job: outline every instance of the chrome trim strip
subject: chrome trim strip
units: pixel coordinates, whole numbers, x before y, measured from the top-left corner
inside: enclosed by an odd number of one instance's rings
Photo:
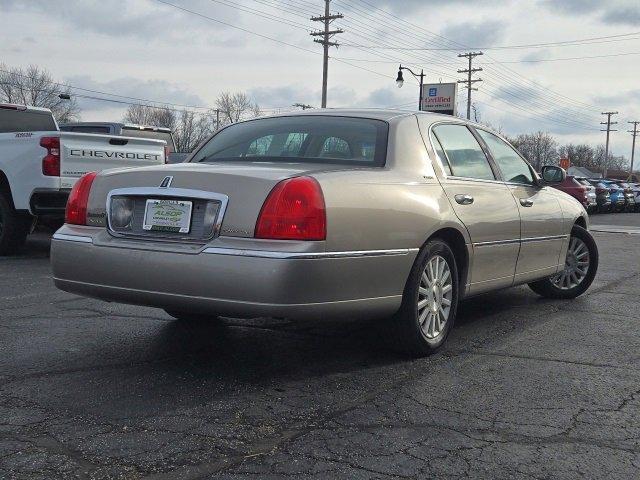
[[[520,243],[527,243],[541,241],[546,241],[560,239],[565,239],[569,237],[569,235],[556,235],[554,236],[530,237],[519,239],[514,239],[494,241],[480,242],[473,243],[474,248],[475,247],[501,245]]]
[[[108,194],[106,204],[106,209],[108,232],[113,236],[127,238],[147,238],[152,237],[158,239],[163,239],[168,238],[180,241],[194,242],[195,239],[178,237],[163,237],[159,235],[154,235],[130,234],[113,230],[110,221],[110,204],[113,196],[134,196],[157,197],[186,198],[193,198],[218,201],[220,202],[220,207],[213,228],[213,233],[211,237],[204,240],[208,241],[219,236],[229,197],[224,194],[199,190],[168,187],[131,187],[111,190]],[[202,243],[199,239],[197,242]]]
[[[357,251],[312,252],[290,252],[270,251],[256,250],[238,249],[218,247],[208,247],[202,253],[208,254],[227,255],[279,259],[316,259],[339,258],[351,258],[356,257],[379,256],[408,255],[410,253],[418,252],[419,248],[403,249],[373,250]]]
[[[54,233],[53,238],[54,240],[58,240],[74,242],[83,243],[93,243],[92,237],[76,235],[65,234],[59,233]]]

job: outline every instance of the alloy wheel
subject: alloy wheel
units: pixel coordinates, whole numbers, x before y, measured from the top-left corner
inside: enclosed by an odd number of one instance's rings
[[[450,267],[446,259],[439,255],[435,255],[427,263],[422,273],[419,287],[417,309],[418,320],[423,333],[427,338],[432,339],[437,337],[444,330],[449,317],[452,301],[452,279]]]
[[[584,279],[588,274],[590,262],[588,246],[581,239],[572,236],[570,242],[566,257],[564,270],[552,278],[552,282],[558,289],[567,290],[577,287]]]

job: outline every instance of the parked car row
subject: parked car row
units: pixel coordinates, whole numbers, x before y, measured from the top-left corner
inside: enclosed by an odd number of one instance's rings
[[[556,188],[570,195],[578,200],[585,208],[590,213],[636,212],[640,212],[640,184],[627,182],[615,179],[590,178],[578,177],[568,175],[563,182],[553,186]]]

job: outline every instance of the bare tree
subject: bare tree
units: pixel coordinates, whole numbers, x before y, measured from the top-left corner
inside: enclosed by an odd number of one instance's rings
[[[176,115],[175,111],[170,109],[137,104],[131,104],[128,108],[123,118],[123,122],[141,125],[164,127],[174,129],[176,122]]]
[[[557,164],[558,156],[558,142],[547,132],[540,131],[530,134],[521,134],[510,141],[526,159],[538,170],[545,165]]]
[[[0,101],[10,103],[49,108],[58,122],[62,123],[71,121],[78,120],[80,109],[73,95],[69,100],[60,98],[61,94],[71,96],[70,88],[55,82],[48,71],[35,65],[30,65],[26,69],[9,67],[4,64],[0,64]]]
[[[241,120],[249,118],[253,118],[262,115],[258,105],[250,99],[246,93],[240,92],[233,93],[227,92],[222,92],[216,101],[216,106],[220,114],[220,127],[231,123],[235,123]]]
[[[181,112],[174,133],[174,137],[176,144],[177,152],[191,152],[200,144],[209,137],[215,129],[216,117],[214,112],[209,112],[206,114],[201,114],[186,110]]]

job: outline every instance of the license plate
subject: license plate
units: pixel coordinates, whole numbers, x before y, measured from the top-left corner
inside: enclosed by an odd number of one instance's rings
[[[178,233],[188,233],[190,229],[192,209],[192,202],[190,201],[159,199],[148,199],[146,202],[144,219],[143,224],[143,229],[149,231],[171,232]]]

